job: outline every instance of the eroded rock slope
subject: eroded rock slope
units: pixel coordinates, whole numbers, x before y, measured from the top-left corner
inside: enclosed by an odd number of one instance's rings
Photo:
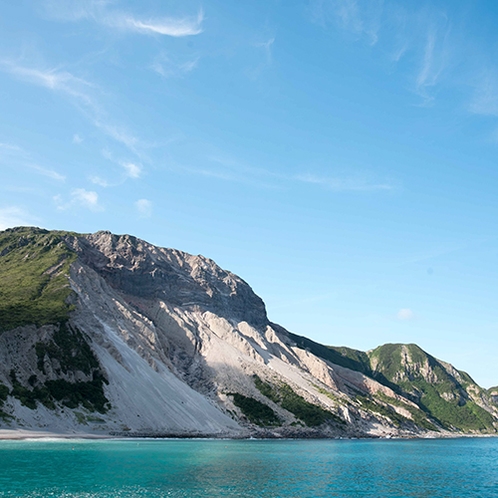
[[[440,435],[457,432],[495,432],[498,415],[492,396],[475,384],[469,376],[432,357],[413,345],[386,345],[368,353],[342,348],[327,347],[295,335],[268,320],[263,302],[242,279],[202,256],[195,256],[176,250],[156,247],[140,239],[103,232],[87,235],[20,227],[0,233],[0,426],[67,432],[90,432],[107,434],[246,437],[252,435],[273,437],[290,436],[315,437]]]

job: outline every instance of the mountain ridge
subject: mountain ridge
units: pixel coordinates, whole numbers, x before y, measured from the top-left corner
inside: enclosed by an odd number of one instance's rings
[[[241,277],[219,267],[213,260],[174,249],[161,248],[129,235],[116,235],[104,230],[90,235],[20,226],[0,233],[0,428],[24,428],[65,432],[82,431],[99,434],[240,437],[405,437],[462,434],[494,434],[498,427],[497,395],[478,386],[469,375],[431,356],[416,345],[386,344],[366,353],[345,347],[324,346],[270,321],[263,301]]]

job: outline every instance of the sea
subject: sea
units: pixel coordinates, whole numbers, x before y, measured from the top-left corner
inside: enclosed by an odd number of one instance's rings
[[[445,497],[498,497],[498,438],[460,438],[425,440],[158,440],[137,439],[115,440],[44,440],[0,441],[0,496],[17,497],[302,497]]]

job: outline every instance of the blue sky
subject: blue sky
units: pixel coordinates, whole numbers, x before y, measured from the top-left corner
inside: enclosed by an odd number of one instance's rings
[[[386,342],[412,342],[469,373],[485,387],[498,384],[497,234],[498,152],[498,3],[491,1],[272,0],[244,2],[220,1],[19,0],[0,4],[0,228],[26,224],[85,232],[107,229],[117,233],[130,233],[156,244],[207,256],[244,278],[266,302],[270,318],[292,331],[323,343],[369,349]]]

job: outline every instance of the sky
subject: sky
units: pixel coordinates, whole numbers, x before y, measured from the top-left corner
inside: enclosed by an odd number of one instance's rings
[[[21,0],[0,3],[0,229],[24,224],[86,233],[101,230],[132,234],[157,245],[205,255],[246,280],[266,303],[269,318],[296,333],[326,344],[369,350],[383,343],[416,343],[433,355],[466,371],[484,387],[498,385],[498,295],[497,291],[498,149],[498,3],[493,0],[253,0],[248,3],[224,0]]]

